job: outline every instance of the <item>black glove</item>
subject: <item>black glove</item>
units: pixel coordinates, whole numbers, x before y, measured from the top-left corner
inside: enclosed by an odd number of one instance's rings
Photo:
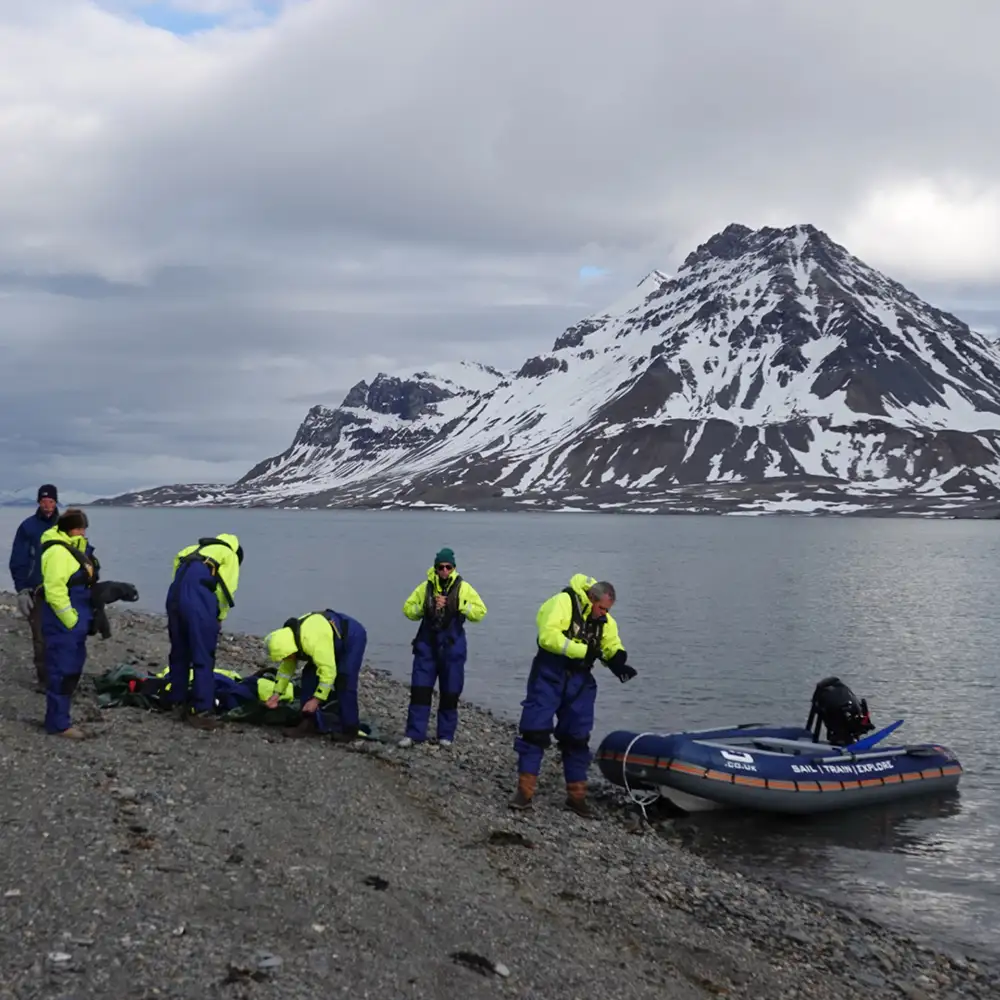
[[[637,671],[626,664],[627,654],[625,650],[618,650],[607,663],[608,667],[621,683],[625,683],[629,680],[637,676]]]
[[[585,669],[590,671],[600,654],[600,648],[592,642],[588,647],[583,663]]]

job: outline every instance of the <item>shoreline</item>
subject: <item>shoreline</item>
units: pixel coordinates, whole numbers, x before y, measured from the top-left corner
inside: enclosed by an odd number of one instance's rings
[[[842,906],[725,870],[628,819],[625,795],[590,770],[597,820],[583,820],[562,808],[564,791],[558,753],[547,752],[533,813],[515,815],[506,805],[515,783],[514,723],[463,700],[455,746],[398,749],[408,697],[405,683],[366,664],[359,687],[360,709],[387,742],[340,747],[324,740],[286,740],[272,727],[230,723],[211,733],[196,732],[159,714],[126,707],[98,709],[90,677],[120,663],[165,667],[167,644],[164,617],[111,607],[112,638],[90,638],[85,677],[74,700],[74,720],[98,735],[77,745],[47,737],[40,728],[44,699],[33,691],[29,632],[9,592],[0,592],[0,654],[9,693],[0,716],[0,756],[5,792],[0,814],[6,841],[0,868],[0,956],[16,998],[54,995],[203,997],[208,995],[313,998],[337,995],[436,998],[492,996],[690,1000],[716,997],[817,1000],[961,997],[986,999],[1000,989],[1000,963],[989,956],[938,948],[923,935],[908,936]],[[223,632],[218,663],[247,673],[265,659],[260,637]],[[507,975],[475,971],[449,957],[463,949],[502,964]]]
[[[769,500],[760,497],[748,510],[742,504],[716,505],[693,504],[673,506],[638,502],[632,505],[604,504],[595,501],[586,506],[548,505],[525,502],[510,504],[477,503],[464,505],[451,502],[365,503],[354,498],[318,505],[311,499],[295,498],[278,502],[121,502],[114,498],[102,498],[80,507],[141,509],[244,510],[275,510],[305,512],[347,511],[354,510],[371,513],[411,512],[477,514],[598,514],[662,517],[675,516],[749,517],[944,520],[1000,520],[1000,501],[979,499],[955,504],[953,496],[943,498],[899,503],[881,506],[848,500],[834,506],[824,506],[825,501],[818,501],[814,507],[781,506],[767,507]]]

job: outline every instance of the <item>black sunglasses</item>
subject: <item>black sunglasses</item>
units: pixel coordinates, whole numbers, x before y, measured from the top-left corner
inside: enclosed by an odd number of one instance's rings
[[[450,570],[454,568],[452,564],[446,563],[439,563],[436,568],[440,570],[441,569]]]

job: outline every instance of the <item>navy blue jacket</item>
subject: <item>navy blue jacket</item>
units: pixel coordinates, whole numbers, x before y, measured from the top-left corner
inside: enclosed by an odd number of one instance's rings
[[[9,567],[15,591],[40,586],[42,581],[39,550],[41,535],[56,524],[59,516],[58,508],[49,519],[43,516],[40,509],[37,510],[20,524],[15,534],[10,556]]]

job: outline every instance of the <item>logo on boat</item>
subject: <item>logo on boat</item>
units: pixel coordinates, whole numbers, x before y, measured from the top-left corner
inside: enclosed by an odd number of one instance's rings
[[[752,771],[756,771],[754,757],[749,753],[742,751],[737,751],[721,750],[721,754],[727,767]]]
[[[889,760],[876,761],[859,763],[854,765],[848,764],[821,764],[817,766],[792,764],[791,768],[794,773],[825,774],[858,774],[875,773],[892,770],[895,762]]]

